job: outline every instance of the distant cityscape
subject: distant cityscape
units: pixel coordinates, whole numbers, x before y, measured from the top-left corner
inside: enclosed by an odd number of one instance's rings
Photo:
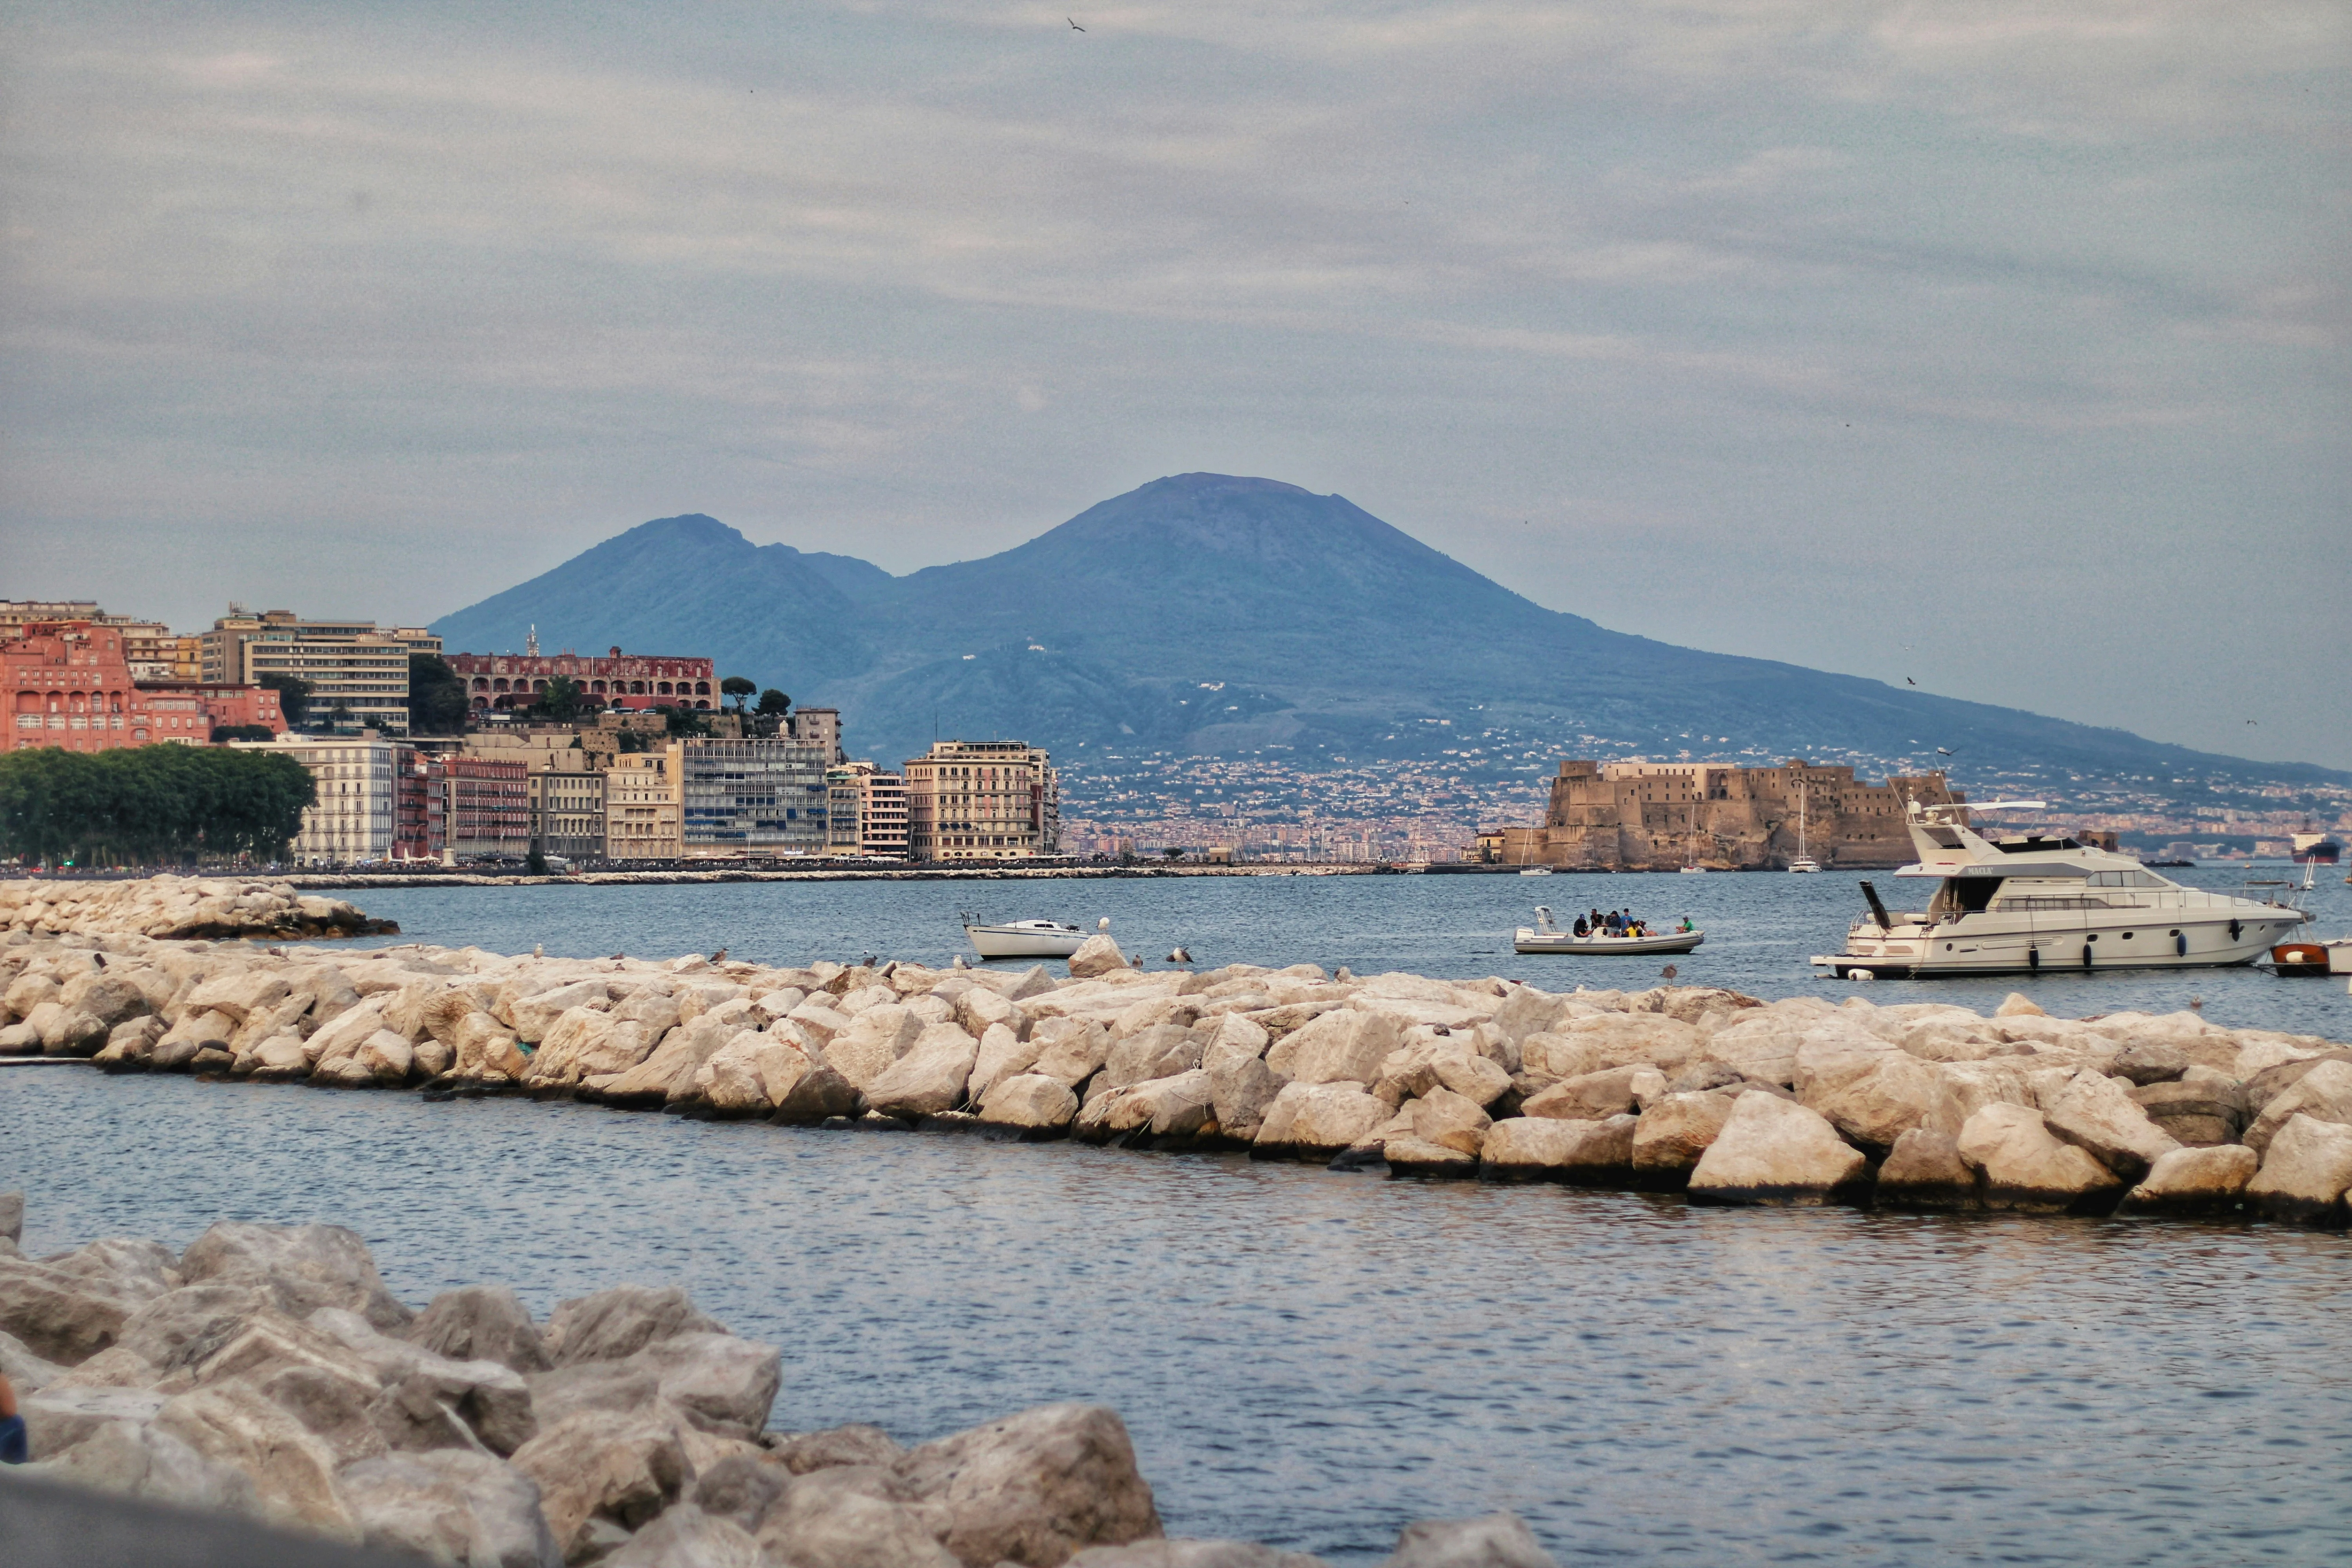
[[[1301,755],[1276,748],[1234,757],[1104,750],[1072,762],[1017,740],[946,741],[896,764],[851,756],[842,714],[720,673],[710,657],[624,650],[541,652],[534,634],[520,654],[447,650],[430,630],[232,607],[203,632],[183,633],[83,601],[0,601],[0,646],[12,717],[0,752],[47,746],[80,752],[163,743],[281,748],[310,770],[320,795],[292,851],[301,862],[635,864],[773,858],[977,863],[1059,857],[1359,862],[1513,858],[1589,864],[1593,852],[1563,816],[1559,781],[1571,771],[1770,780],[1794,767],[1818,776],[1942,777],[1944,758],[1654,754],[1602,735],[1538,736],[1499,728],[1465,732],[1439,756]],[[2320,795],[2326,826],[2341,825],[2352,791],[2252,788],[2184,805],[2170,781],[2059,778],[2017,767],[1971,771],[1971,790],[2048,799],[2069,826],[2126,838],[2144,855],[2183,860],[2283,854]],[[1647,837],[1608,851],[1628,868],[1674,855],[1727,866],[1786,858],[1773,827],[1643,818],[1633,822]]]

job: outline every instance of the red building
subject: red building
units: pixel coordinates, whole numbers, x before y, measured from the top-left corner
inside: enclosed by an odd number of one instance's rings
[[[466,684],[472,710],[480,712],[530,707],[558,676],[571,678],[595,703],[610,708],[646,709],[672,706],[709,710],[718,702],[714,660],[704,658],[624,655],[616,646],[602,658],[572,653],[509,655],[446,654],[446,661]]]
[[[391,854],[394,859],[439,860],[446,842],[446,776],[443,760],[404,745],[395,752],[394,840]]]
[[[91,752],[162,742],[205,744],[216,726],[258,726],[281,734],[286,729],[277,692],[265,688],[217,684],[134,681],[128,663],[125,629],[100,621],[28,623],[23,635],[0,643],[0,691],[6,698],[6,729],[0,735],[0,752],[44,747]]]
[[[0,679],[4,679],[9,716],[0,752],[53,746],[77,752],[95,752],[169,740],[202,743],[209,740],[210,721],[198,704],[157,714],[131,677],[121,629],[87,621],[27,623],[23,635],[0,644]]]

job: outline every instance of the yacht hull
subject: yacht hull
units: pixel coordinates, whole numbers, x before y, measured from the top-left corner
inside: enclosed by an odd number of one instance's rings
[[[1046,931],[1012,927],[966,926],[967,935],[978,955],[984,959],[1039,957],[1067,957],[1075,953],[1087,935],[1080,931]]]
[[[2060,931],[1969,915],[1955,924],[1927,927],[1898,925],[1890,931],[1851,933],[1844,952],[1811,958],[1811,963],[1841,979],[1861,971],[1885,979],[2118,970],[2224,968],[2248,965],[2269,955],[2272,946],[2303,921],[2296,911],[2275,908],[2239,911],[2220,920],[2188,919],[2179,910],[2142,910],[2132,921],[2111,918]]]

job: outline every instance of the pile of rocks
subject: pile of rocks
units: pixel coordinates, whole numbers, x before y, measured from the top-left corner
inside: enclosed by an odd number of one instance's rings
[[[868,1425],[791,1435],[766,1428],[782,1374],[778,1350],[740,1339],[696,1310],[683,1289],[625,1286],[562,1303],[540,1325],[510,1289],[475,1286],[439,1295],[419,1314],[390,1295],[361,1238],[341,1227],[215,1224],[181,1254],[152,1241],[107,1239],[35,1262],[17,1254],[21,1197],[0,1197],[0,1367],[18,1389],[37,1472],[109,1490],[235,1512],[274,1524],[480,1568],[543,1568],[600,1561],[615,1568],[1317,1568],[1317,1560],[1240,1542],[1168,1541],[1119,1416],[1098,1405],[1049,1405],[908,1449]],[[1392,1561],[1399,1567],[1552,1568],[1522,1523],[1507,1515],[1409,1527]]]
[[[372,919],[346,901],[305,894],[286,880],[183,878],[166,875],[149,879],[98,881],[21,880],[0,882],[0,931],[89,936],[135,934],[168,939],[269,938],[299,939],[396,932],[394,922]]]
[[[848,1126],[951,1128],[1154,1149],[1233,1150],[1424,1175],[1675,1189],[1706,1203],[1807,1204],[1863,1199],[1906,1206],[2088,1212],[2254,1212],[2315,1225],[2344,1225],[2352,1174],[2352,1048],[2312,1037],[2217,1026],[2190,1013],[2059,1020],[2016,995],[1990,1018],[1951,1005],[1755,998],[1702,987],[1554,994],[1505,981],[1329,974],[1311,965],[1140,972],[1099,938],[1071,960],[1072,977],[903,964],[781,968],[705,960],[568,960],[409,945],[364,952],[16,936],[0,945],[0,1051],[90,1055],[108,1071],[166,1070],[351,1088],[418,1086],[441,1093],[506,1090],[701,1116]]]

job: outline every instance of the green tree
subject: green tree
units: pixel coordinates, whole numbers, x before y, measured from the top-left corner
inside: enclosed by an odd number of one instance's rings
[[[539,694],[530,710],[534,716],[557,723],[576,722],[592,706],[593,700],[572,677],[556,676]]]
[[[667,732],[673,737],[688,737],[707,736],[710,733],[709,725],[704,716],[692,710],[680,706],[671,706],[661,709],[666,718]]]
[[[543,851],[537,843],[530,846],[526,858],[526,872],[533,876],[543,876],[548,874],[548,866]]]
[[[309,703],[312,689],[310,683],[298,677],[281,674],[268,674],[259,678],[257,684],[278,692],[281,712],[288,725],[296,729],[302,728],[307,721]]]
[[[409,656],[409,727],[411,734],[462,734],[469,714],[469,703],[464,681],[439,655],[414,653]]]
[[[49,748],[0,756],[0,853],[50,862],[151,864],[193,858],[280,858],[299,827],[301,810],[316,799],[310,772],[290,756],[266,752],[159,744],[84,755]]]
[[[720,681],[720,690],[722,697],[734,699],[736,711],[740,714],[744,711],[745,704],[759,689],[755,682],[740,676],[726,677]]]
[[[788,695],[777,689],[771,688],[761,692],[756,708],[757,713],[782,718],[789,713],[792,700]]]

